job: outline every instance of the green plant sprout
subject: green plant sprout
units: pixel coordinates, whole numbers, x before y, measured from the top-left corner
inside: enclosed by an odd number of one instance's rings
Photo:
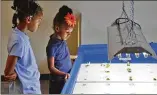
[[[127,70],[130,74],[131,71],[131,68],[127,68]]]
[[[110,80],[110,78],[106,78],[106,80]]]
[[[157,80],[156,78],[155,78],[152,79],[155,81]]]
[[[106,73],[110,73],[110,71],[105,71]]]
[[[130,76],[129,79],[131,82],[133,80],[132,76]]]
[[[85,67],[88,67],[89,65],[90,64],[86,64]]]
[[[103,64],[102,62],[101,66],[105,66],[104,62]]]
[[[127,66],[130,66],[130,64],[131,63],[127,62]]]
[[[106,68],[109,68],[110,66],[110,64],[108,62],[106,65]]]

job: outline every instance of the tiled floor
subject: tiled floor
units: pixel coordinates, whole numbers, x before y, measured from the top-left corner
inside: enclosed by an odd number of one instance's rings
[[[40,83],[41,81],[41,88],[42,94],[48,94],[49,90],[49,81],[45,80],[41,80]],[[9,90],[8,92],[9,83],[7,82],[1,82],[1,94],[8,94]]]

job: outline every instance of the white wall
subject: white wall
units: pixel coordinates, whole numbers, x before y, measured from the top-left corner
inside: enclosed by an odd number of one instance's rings
[[[49,35],[53,33],[53,30],[51,29],[52,25],[53,18],[57,12],[60,7],[64,4],[65,4],[72,8],[77,12],[81,12],[82,14],[82,27],[81,40],[82,44],[100,44],[107,43],[107,28],[105,27],[110,26],[110,24],[118,17],[119,17],[122,11],[121,9],[122,5],[122,1],[39,1],[40,5],[44,8],[44,18],[42,22],[41,26],[37,32],[35,33],[29,33],[30,38],[32,45],[37,61],[38,66],[41,73],[48,73],[48,71],[46,59],[46,47],[49,37]],[[145,36],[149,42],[154,41],[152,42],[157,42],[157,37],[156,39],[157,34],[156,29],[157,31],[157,10],[156,12],[157,6],[157,1],[135,1],[135,21],[136,21],[142,26],[143,32]],[[13,12],[11,9],[12,1],[2,1],[2,40],[2,53],[1,51],[2,59],[2,67],[1,72],[3,73],[7,56],[7,47],[8,37],[11,32],[12,23],[11,25],[11,23]],[[129,8],[129,2],[125,1],[126,3],[126,9],[130,9]],[[128,10],[126,11],[129,12]]]
[[[107,1],[97,2],[95,1],[91,2],[87,1],[86,3],[82,4],[81,5],[80,10],[83,15],[82,35],[82,44],[86,44],[101,43],[107,43],[107,31],[106,27],[110,25],[116,18],[120,16],[122,10],[121,9],[121,3],[123,2],[117,1]],[[157,42],[157,37],[156,39],[157,31],[157,13],[156,8],[157,10],[157,1],[135,1],[135,21],[139,23],[142,26],[143,32],[145,36],[149,42],[152,41]],[[129,10],[130,2],[126,2],[126,7],[128,15],[129,15]],[[90,40],[88,39],[91,38]]]

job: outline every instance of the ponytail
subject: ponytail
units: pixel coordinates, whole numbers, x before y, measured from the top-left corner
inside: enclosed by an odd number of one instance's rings
[[[11,28],[15,28],[18,24],[17,20],[18,21],[19,19],[19,22],[24,20],[25,18],[25,17],[29,16],[33,16],[37,14],[38,12],[42,12],[43,11],[41,7],[36,3],[35,4],[35,0],[14,0],[13,5],[11,8],[15,11],[14,16],[13,14],[12,21],[13,27]]]
[[[15,28],[16,27],[18,23],[17,22],[18,17],[17,13],[14,13],[12,21],[13,27],[11,28]]]

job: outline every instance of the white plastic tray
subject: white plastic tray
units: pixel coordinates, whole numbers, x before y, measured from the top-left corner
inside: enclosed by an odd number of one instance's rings
[[[122,64],[118,63],[120,64],[110,64],[110,66],[111,67],[107,68],[103,65],[99,64],[90,64],[87,68],[86,65],[88,64],[82,64],[79,71],[77,79],[78,83],[80,81],[106,81],[106,78],[108,78],[111,80],[109,81],[114,81],[114,82],[116,81],[127,82],[131,81],[129,80],[130,75],[133,79],[132,81],[135,82],[154,82],[153,78],[157,78],[157,64],[145,64],[147,63],[141,64],[130,64],[130,66],[127,66],[127,64]],[[130,74],[127,70],[127,68],[131,68],[131,72]],[[108,73],[104,72],[106,71],[111,71]]]
[[[135,84],[127,83],[109,83],[111,84],[105,83],[77,83],[76,82],[75,87],[73,91],[73,94],[157,94],[157,84],[153,83],[133,83]]]
[[[127,66],[127,64],[123,64],[119,63],[115,64],[110,64],[110,67],[108,68],[104,67],[106,66],[106,63],[102,64],[103,63],[95,64],[88,64],[88,66],[86,67],[87,64],[81,64],[81,66],[78,74],[77,79],[73,92],[73,94],[157,94],[157,81],[154,81],[153,78],[157,78],[157,64],[142,63],[140,64],[130,64],[130,66]],[[130,74],[127,70],[127,68],[131,68],[131,72]],[[131,75],[133,79],[131,82],[129,79],[129,78]],[[104,72],[106,71],[111,71],[108,73]],[[108,78],[111,80],[106,80]]]

